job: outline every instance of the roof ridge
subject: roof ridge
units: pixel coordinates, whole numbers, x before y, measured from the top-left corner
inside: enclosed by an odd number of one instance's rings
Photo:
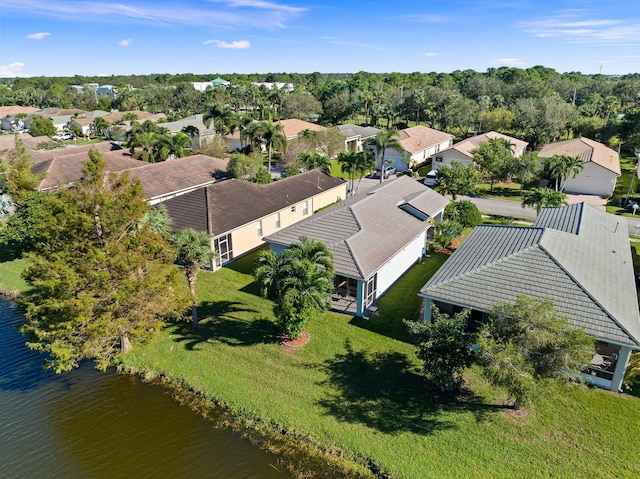
[[[619,329],[625,333],[630,340],[637,345],[640,345],[640,341],[633,336],[623,325],[619,323],[604,305],[594,297],[594,295],[582,285],[580,281],[563,266],[548,249],[541,244],[537,244],[542,252],[543,252],[558,266],[560,270],[564,272],[578,288],[586,294],[593,302]]]

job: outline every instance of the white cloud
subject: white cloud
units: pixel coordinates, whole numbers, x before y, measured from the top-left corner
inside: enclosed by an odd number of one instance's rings
[[[249,40],[241,40],[228,42],[214,39],[205,41],[202,45],[215,44],[218,48],[235,49],[246,49],[251,47]]]
[[[498,65],[503,66],[512,66],[517,67],[526,66],[527,62],[517,58],[494,58],[489,60],[489,63]]]
[[[23,73],[24,63],[20,62],[16,62],[6,65],[0,65],[0,77],[12,78],[13,77],[23,77],[27,75]]]
[[[524,31],[535,37],[546,38],[558,38],[568,43],[597,44],[627,44],[632,45],[640,42],[640,23],[635,23],[626,19],[594,18],[590,12],[581,10],[571,10],[558,13],[551,17],[547,17],[521,24]]]
[[[124,39],[119,42],[119,45],[123,47],[127,47],[131,45],[133,41],[133,39]]]
[[[424,56],[429,57],[434,57],[439,55],[439,53],[435,52],[428,52],[424,53]]]
[[[284,27],[286,22],[307,11],[307,9],[273,2],[257,0],[209,0],[209,2],[194,2],[190,5],[182,4],[178,9],[173,1],[165,0],[132,0],[128,2],[90,0],[79,2],[70,2],[66,0],[2,0],[2,9],[7,12],[25,12],[30,16],[37,15],[79,22],[120,23],[124,22],[154,24],[164,26],[177,25],[196,25],[207,26],[214,25],[218,28],[231,27],[253,27],[266,29]],[[216,3],[215,8],[209,3]]]
[[[51,35],[51,33],[47,32],[37,32],[39,33],[34,33],[26,35],[27,40],[28,39],[37,40],[41,40],[45,38],[46,37]]]

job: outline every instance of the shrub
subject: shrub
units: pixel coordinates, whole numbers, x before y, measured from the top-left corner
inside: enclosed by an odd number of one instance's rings
[[[472,228],[478,225],[482,220],[481,215],[476,205],[470,201],[466,200],[462,200],[458,201],[453,201],[446,206],[444,213],[446,219],[460,223],[465,228]]]

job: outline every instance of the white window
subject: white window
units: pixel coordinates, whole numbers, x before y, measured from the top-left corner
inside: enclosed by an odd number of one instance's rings
[[[442,162],[442,157],[436,157],[435,160],[437,162]]]
[[[281,226],[280,218],[280,214],[281,213],[277,212],[275,218],[275,224],[276,228],[280,228]]]
[[[262,224],[262,220],[258,220],[257,225],[257,233],[258,237],[262,237],[263,235]]]
[[[308,201],[304,201],[303,206],[302,212],[303,216],[309,215],[308,214]]]

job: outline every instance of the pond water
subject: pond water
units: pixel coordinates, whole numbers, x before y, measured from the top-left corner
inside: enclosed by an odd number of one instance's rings
[[[101,373],[87,364],[69,373],[56,375],[41,368],[42,356],[26,348],[23,338],[18,331],[22,316],[16,304],[0,299],[0,478],[188,478],[192,477],[236,479],[279,479],[291,477],[277,457],[259,449],[232,431],[215,429],[210,422],[175,402],[164,387],[146,384],[137,378],[119,375],[113,372]]]

